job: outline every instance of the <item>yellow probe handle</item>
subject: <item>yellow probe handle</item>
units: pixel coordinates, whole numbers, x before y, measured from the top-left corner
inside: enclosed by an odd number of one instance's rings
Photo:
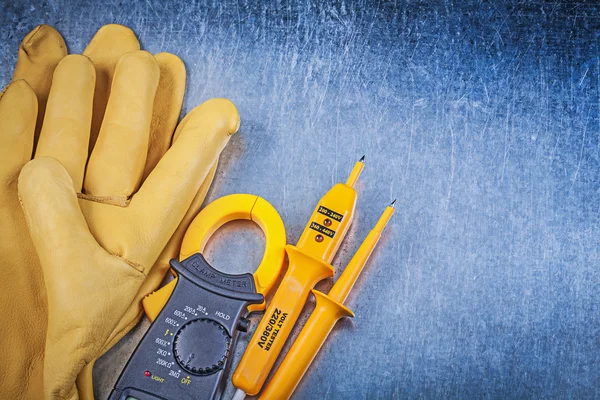
[[[316,299],[316,307],[273,377],[267,385],[258,400],[284,400],[290,397],[338,320],[344,317],[354,317],[353,312],[342,304],[338,303],[319,291],[313,290],[312,292]]]
[[[286,249],[289,259],[289,265],[288,270],[262,319],[257,327],[254,335],[246,350],[234,375],[233,380],[236,387],[241,388],[249,395],[254,395],[258,393],[267,377],[306,302],[310,289],[321,280],[333,276],[334,271],[331,265],[321,260],[308,255],[294,246],[288,245]]]
[[[353,312],[342,304],[344,302],[379,240],[382,231],[394,213],[393,203],[386,208],[375,226],[369,233],[328,295],[315,290],[312,291],[316,299],[315,309],[281,364],[261,395],[259,400],[277,400],[289,398],[302,378],[334,326],[339,319],[347,316],[354,317]]]

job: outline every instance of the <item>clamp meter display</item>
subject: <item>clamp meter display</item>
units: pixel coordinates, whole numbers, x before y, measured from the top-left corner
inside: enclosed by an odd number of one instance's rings
[[[283,223],[274,208],[260,197],[242,194],[223,197],[207,206],[195,219],[186,233],[182,246],[181,255],[196,249],[182,261],[172,260],[171,267],[177,278],[144,300],[144,307],[149,318],[154,321],[125,367],[111,395],[110,400],[136,399],[141,400],[206,400],[219,398],[224,386],[224,377],[229,365],[231,351],[235,346],[238,332],[247,332],[250,323],[244,316],[250,311],[264,309],[264,295],[271,289],[281,270],[285,256],[284,248],[286,239]],[[254,274],[231,275],[218,271],[207,263],[201,253],[210,235],[225,223],[236,219],[247,219],[256,222],[262,229],[265,235],[266,247],[262,262]]]

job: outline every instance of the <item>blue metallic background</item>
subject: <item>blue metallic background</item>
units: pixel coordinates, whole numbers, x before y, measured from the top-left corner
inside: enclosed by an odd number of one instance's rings
[[[503,398],[600,398],[600,137],[599,101],[600,67],[600,5],[593,2],[464,2],[460,1],[334,2],[163,2],[151,0],[133,3],[113,1],[4,2],[0,7],[0,85],[10,82],[20,40],[39,23],[53,24],[65,37],[72,52],[81,52],[100,25],[119,22],[135,30],[144,48],[152,52],[171,51],[187,63],[188,81],[185,111],[209,97],[229,97],[239,108],[243,126],[225,151],[209,199],[236,192],[251,192],[265,197],[280,211],[288,230],[288,243],[296,242],[318,198],[334,183],[345,179],[356,159],[366,154],[367,166],[360,181],[356,220],[334,263],[337,276],[388,203],[398,197],[396,214],[347,303],[356,312],[356,319],[339,323],[296,392],[296,399]],[[224,228],[212,243],[209,259],[228,272],[246,270],[260,261],[263,240],[253,236],[257,229],[244,224]],[[144,323],[98,362],[95,372],[97,397],[105,398],[148,323]],[[327,291],[331,281],[318,286]],[[242,348],[250,336],[241,336]],[[233,393],[230,385],[224,399]]]

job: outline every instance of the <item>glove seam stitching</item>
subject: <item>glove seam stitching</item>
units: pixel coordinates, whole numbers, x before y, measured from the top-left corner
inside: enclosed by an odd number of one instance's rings
[[[80,199],[97,202],[105,204],[113,205],[125,208],[129,205],[130,199],[126,197],[116,196],[97,196],[89,194],[81,193],[77,193],[77,197]]]
[[[110,252],[108,253],[116,257],[117,257],[122,260],[130,266],[136,270],[141,273],[145,276],[147,276],[145,272],[145,268],[140,264],[130,261],[122,256],[117,254],[111,253]]]

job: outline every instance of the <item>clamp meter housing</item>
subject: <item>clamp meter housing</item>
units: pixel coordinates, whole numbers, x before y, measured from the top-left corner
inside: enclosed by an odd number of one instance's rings
[[[220,272],[209,265],[201,254],[196,254],[181,262],[172,259],[171,266],[178,274],[178,279],[170,298],[134,352],[117,383],[110,400],[140,399],[144,400],[188,399],[192,400],[218,398],[224,386],[223,374],[228,364],[230,351],[235,345],[238,331],[247,332],[248,322],[243,316],[249,304],[261,304],[264,300],[263,294],[256,293],[252,274],[231,275]]]
[[[219,398],[225,383],[223,379],[229,366],[231,350],[235,347],[238,333],[248,331],[250,321],[245,318],[248,312],[265,309],[264,298],[279,276],[285,259],[285,228],[278,213],[268,202],[257,196],[245,194],[236,194],[223,197],[205,207],[192,222],[183,240],[180,255],[181,263],[174,258],[170,263],[175,279],[144,299],[144,310],[153,323],[139,344],[128,362],[108,400],[210,400]],[[230,221],[239,219],[253,220],[261,227],[265,236],[265,251],[261,263],[255,272],[237,275],[226,274],[215,269],[202,257],[202,252],[210,236],[221,226]]]

